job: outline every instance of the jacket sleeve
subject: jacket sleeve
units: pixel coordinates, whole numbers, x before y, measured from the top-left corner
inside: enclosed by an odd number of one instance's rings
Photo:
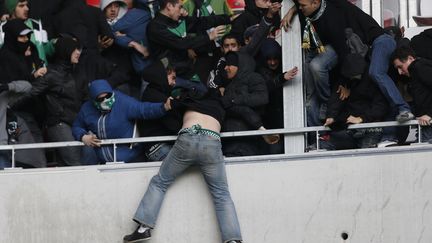
[[[85,104],[81,107],[81,109],[75,119],[72,126],[72,134],[76,141],[81,141],[82,135],[83,137],[86,133],[87,135],[87,130],[85,121],[85,117],[84,110],[83,108]]]
[[[382,95],[380,90],[376,87],[370,91],[372,91],[374,95],[370,96],[374,98],[371,102],[371,105],[369,109],[365,111],[364,115],[359,116],[363,119],[363,123],[382,121],[387,113],[388,113],[389,107],[386,98]]]
[[[128,45],[132,40],[133,42],[133,39],[126,35],[127,36],[115,36],[115,38],[114,39],[116,44],[124,48],[128,48],[129,47]]]
[[[337,90],[332,90],[332,92],[330,96],[327,104],[328,106],[326,114],[326,118],[332,118],[336,120],[341,112],[346,102],[340,99],[339,98],[339,94],[335,91]],[[340,122],[345,122],[345,120],[343,121],[337,121]]]
[[[31,83],[27,81],[23,80],[16,80],[18,81],[13,81],[9,83],[8,82],[9,91],[11,91],[17,93],[27,93],[31,91],[32,87]]]
[[[209,16],[203,17],[198,18],[193,16],[190,17],[186,17],[186,21],[187,33],[198,33],[217,26],[222,25],[230,24],[230,17],[227,15],[213,15]]]
[[[163,26],[149,24],[148,29],[148,36],[149,40],[164,46],[168,46],[171,48],[179,50],[196,49],[203,46],[207,45],[211,42],[208,35],[200,35],[192,37],[191,36],[187,36],[184,38],[179,37],[172,33],[166,28],[163,28]]]
[[[161,117],[165,115],[166,113],[165,109],[164,108],[164,103],[142,102],[140,102],[133,98],[123,94],[118,91],[117,90],[116,94],[119,99],[124,99],[125,104],[128,104],[124,107],[126,108],[125,112],[127,112],[127,115],[128,119],[156,119]]]
[[[46,92],[46,91],[49,87],[49,79],[50,75],[48,74],[35,80],[31,86],[31,88],[30,92],[26,92],[26,93],[15,97],[14,99],[10,99],[9,104],[9,106],[14,108],[18,108],[25,104],[30,98],[38,96]]]

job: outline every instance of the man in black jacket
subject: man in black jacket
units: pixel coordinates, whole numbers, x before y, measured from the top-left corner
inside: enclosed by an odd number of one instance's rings
[[[154,58],[158,60],[167,57],[169,61],[176,69],[177,75],[190,80],[191,79],[199,80],[193,65],[193,60],[188,58],[188,49],[198,49],[209,44],[225,33],[225,28],[223,25],[229,24],[232,20],[226,15],[216,15],[198,18],[194,17],[188,17],[186,10],[183,9],[181,0],[162,0],[160,6],[161,10],[152,21],[148,24],[148,35],[151,51]],[[218,26],[206,35],[189,36],[190,33],[199,33],[203,30],[206,30],[216,26]]]
[[[349,54],[342,65],[342,75],[348,80],[347,83],[350,89],[350,93],[348,97],[342,100],[336,90],[333,91],[328,103],[327,117],[324,125],[332,127],[329,141],[320,141],[320,147],[325,149],[332,150],[375,147],[381,138],[382,128],[374,128],[351,130],[346,129],[349,124],[357,124],[371,122],[378,122],[383,120],[389,108],[386,100],[377,86],[371,79],[367,73],[367,64],[363,57],[359,54]]]
[[[399,47],[393,54],[391,59],[395,68],[398,70],[399,74],[409,77],[410,83],[410,88],[414,101],[415,114],[420,125],[422,126],[421,141],[427,141],[432,143],[432,85],[432,61],[424,58],[417,57],[413,50],[408,47]]]
[[[81,103],[78,97],[75,79],[73,75],[74,65],[78,63],[80,55],[80,46],[78,42],[71,38],[64,37],[58,39],[55,45],[56,50],[54,63],[52,63],[46,75],[36,80],[33,84],[32,90],[28,94],[21,96],[19,100],[15,101],[15,105],[23,101],[28,98],[37,97],[43,100],[45,111],[45,115],[44,124],[46,128],[48,140],[52,142],[71,141],[75,140],[72,135],[71,128],[73,122],[80,109]],[[60,160],[59,165],[80,165],[80,147],[64,147],[56,149]]]
[[[248,55],[240,52],[229,52],[225,55],[226,61],[225,69],[228,81],[225,86],[221,91],[222,95],[221,101],[226,111],[227,118],[223,125],[223,130],[228,131],[257,130],[265,130],[261,116],[261,112],[268,101],[268,91],[265,81],[260,74],[254,72],[255,66],[254,60]],[[260,149],[254,149],[258,142],[250,139],[239,138],[234,141],[230,141],[224,144],[224,153],[228,156],[235,156],[256,155]],[[279,135],[266,135],[262,137],[269,145],[279,142]]]
[[[285,27],[288,27],[294,14],[298,10],[303,32],[303,48],[314,48],[325,52],[324,45],[331,45],[337,54],[337,58],[340,62],[345,59],[346,55],[350,53],[344,37],[347,28],[351,28],[354,33],[360,37],[361,41],[371,47],[371,62],[369,68],[369,75],[376,83],[390,104],[394,107],[396,120],[400,122],[404,122],[413,118],[409,105],[405,102],[391,78],[387,74],[390,56],[396,47],[395,41],[389,34],[388,36],[375,20],[360,9],[346,0],[295,0],[296,7],[291,8],[282,22]]]

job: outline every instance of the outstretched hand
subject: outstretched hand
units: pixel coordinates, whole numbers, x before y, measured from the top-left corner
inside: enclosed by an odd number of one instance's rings
[[[297,75],[298,71],[298,67],[295,66],[295,67],[288,71],[284,73],[284,79],[286,80],[290,80],[292,79]]]

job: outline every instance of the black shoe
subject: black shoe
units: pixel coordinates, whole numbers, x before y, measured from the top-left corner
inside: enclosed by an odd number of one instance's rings
[[[131,234],[129,235],[127,235],[123,238],[124,242],[125,243],[132,243],[139,242],[147,240],[151,238],[151,232],[150,234],[151,229],[149,228],[148,228],[143,232],[142,233],[138,232],[138,231],[140,227],[139,225],[136,230]]]
[[[228,242],[226,243],[240,243],[243,241],[237,240],[232,240]]]

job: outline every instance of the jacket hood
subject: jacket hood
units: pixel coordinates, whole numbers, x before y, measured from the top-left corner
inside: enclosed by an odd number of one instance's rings
[[[266,38],[262,43],[260,50],[260,56],[265,60],[266,60],[270,58],[281,58],[282,54],[282,50],[280,45],[275,39],[271,38]]]
[[[80,45],[79,42],[70,37],[61,37],[60,39],[59,37],[55,45],[55,58],[58,60],[69,64],[71,59],[72,52],[76,49],[80,49]]]
[[[99,80],[95,80],[90,83],[89,84],[89,92],[91,100],[95,100],[97,97],[98,96],[103,93],[113,93],[113,90],[111,86],[108,82],[107,80],[101,79],[97,79]]]
[[[248,54],[237,52],[235,53],[238,55],[239,62],[238,71],[235,77],[235,79],[240,79],[247,78],[247,74],[248,75],[253,72],[254,72],[256,65],[255,60]]]
[[[21,35],[28,35],[32,33],[32,30],[28,28],[25,24],[23,20],[17,19],[12,19],[14,20],[10,20],[3,26],[3,30],[5,34],[4,45],[5,47],[13,50],[16,51],[19,44],[17,38]],[[29,38],[30,40],[30,35]]]
[[[171,88],[168,83],[167,76],[166,68],[165,67],[161,61],[158,60],[153,62],[153,63],[143,70],[142,76],[143,80],[147,81],[152,86],[159,90],[169,93],[171,89]]]
[[[118,2],[120,5],[120,9],[119,13],[117,17],[119,19],[124,16],[128,9],[127,5],[124,1],[120,0],[101,0],[100,3],[100,8],[103,13],[105,9],[108,5],[109,5],[114,2]]]
[[[432,28],[424,30],[425,35],[426,35],[432,38]]]

